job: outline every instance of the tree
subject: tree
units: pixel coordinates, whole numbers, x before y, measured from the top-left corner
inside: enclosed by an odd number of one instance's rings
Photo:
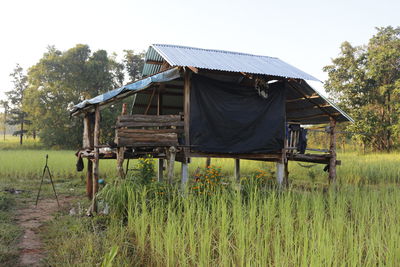
[[[40,129],[39,134],[43,143],[48,146],[73,147],[78,147],[81,143],[82,122],[75,119],[70,119],[69,112],[73,105],[80,101],[90,98],[114,88],[121,86],[124,78],[123,69],[123,65],[115,61],[115,56],[109,56],[105,50],[99,50],[91,53],[89,46],[80,44],[64,52],[58,50],[54,47],[50,47],[37,64],[30,68],[28,73],[29,89],[25,100],[27,110],[31,113],[33,123],[37,129]],[[103,119],[107,119],[107,112],[103,112]],[[111,132],[111,125],[108,127],[103,127]]]
[[[8,101],[2,100],[1,99],[0,104],[3,108],[3,118],[2,122],[3,126],[3,139],[5,142],[6,130],[7,121],[8,105]]]
[[[27,88],[27,76],[24,74],[23,69],[18,63],[14,71],[9,75],[13,78],[14,89],[10,91],[6,92],[6,96],[8,97],[10,104],[11,109],[8,111],[9,115],[9,119],[5,122],[10,125],[20,125],[20,129],[12,134],[15,135],[20,135],[20,145],[24,144],[23,143],[23,135],[28,131],[24,127],[24,125],[32,123],[27,119],[28,115],[23,109],[23,104],[25,92]]]
[[[141,75],[144,65],[144,62],[145,52],[143,51],[139,53],[135,54],[134,50],[124,50],[124,57],[123,62],[127,71],[130,81],[134,81],[143,77]]]
[[[398,138],[400,134],[400,103],[400,27],[394,28],[390,26],[389,27],[377,28],[377,33],[370,39],[368,44],[363,46],[353,47],[349,42],[344,42],[341,46],[341,51],[338,57],[332,60],[332,64],[323,68],[328,74],[328,79],[325,83],[326,90],[334,96],[339,102],[341,107],[351,115],[355,119],[355,123],[348,126],[348,129],[362,134],[354,136],[365,145],[371,145],[374,149],[381,150],[390,150],[394,145],[398,145]]]

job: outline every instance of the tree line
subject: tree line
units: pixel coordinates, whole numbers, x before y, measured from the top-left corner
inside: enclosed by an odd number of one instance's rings
[[[79,44],[74,47],[65,51],[61,51],[52,46],[48,47],[42,58],[26,72],[18,65],[10,75],[13,79],[14,89],[6,92],[7,100],[1,103],[7,116],[7,124],[20,126],[14,134],[20,136],[20,144],[22,144],[24,135],[39,136],[44,145],[51,147],[72,148],[80,147],[81,141],[82,121],[70,118],[69,111],[73,105],[79,102],[96,96],[109,90],[120,87],[127,81],[133,81],[140,78],[144,62],[144,52],[136,53],[132,50],[123,50],[123,59],[119,62],[115,53],[111,54],[104,50],[92,52],[88,45]],[[105,129],[102,133],[103,139],[111,134],[111,124],[116,122],[112,120],[117,113],[116,109],[111,109],[103,112],[103,123]]]
[[[20,136],[21,144],[24,134],[39,136],[45,145],[69,148],[79,147],[81,140],[82,123],[78,120],[69,118],[69,111],[74,104],[123,85],[128,80],[133,81],[140,78],[144,62],[144,52],[136,53],[131,50],[124,50],[123,59],[119,62],[116,54],[110,54],[103,50],[92,52],[88,45],[78,45],[66,51],[61,51],[52,46],[48,48],[41,59],[24,74],[23,70],[18,64],[11,75],[14,85],[14,89],[6,93],[8,100],[0,103],[8,115],[7,124],[19,126],[15,134]],[[400,125],[400,27],[379,27],[366,45],[354,46],[347,42],[341,43],[339,56],[333,58],[331,64],[322,68],[329,76],[323,85],[334,101],[354,119],[356,123],[349,123],[341,126],[342,130],[352,133],[348,136],[365,147],[377,150],[389,150],[399,147]],[[115,107],[102,111],[102,130],[101,137],[105,142],[113,137],[112,125],[121,108]]]

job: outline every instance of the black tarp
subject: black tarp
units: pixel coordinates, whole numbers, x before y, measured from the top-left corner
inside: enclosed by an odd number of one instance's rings
[[[266,99],[260,96],[254,88],[248,87],[233,83],[224,82],[198,75],[193,74],[191,82],[190,111],[190,141],[193,150],[205,152],[226,153],[263,153],[278,152],[283,148],[285,132],[285,88],[282,83],[273,83],[268,90],[268,98]]]

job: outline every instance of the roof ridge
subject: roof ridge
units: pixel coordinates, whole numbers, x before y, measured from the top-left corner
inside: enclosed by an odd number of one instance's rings
[[[216,49],[210,49],[194,47],[180,45],[166,44],[152,44],[152,46],[157,46],[172,47],[188,49],[192,49],[199,50],[216,52],[221,53],[233,54],[251,56],[258,57],[262,57],[278,59],[277,57],[274,57],[262,55],[258,55],[247,53],[241,52],[231,51]]]

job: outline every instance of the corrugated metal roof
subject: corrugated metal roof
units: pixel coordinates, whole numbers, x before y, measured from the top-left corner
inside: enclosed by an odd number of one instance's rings
[[[288,78],[292,78],[319,81],[316,78],[277,58],[243,53],[209,49],[205,49],[182,46],[162,44],[153,44],[149,49],[146,55],[146,60],[162,61],[162,59],[166,60],[171,66],[190,66],[204,69],[226,71],[277,76]],[[145,64],[143,75],[150,75],[154,71],[158,71],[160,65]]]

